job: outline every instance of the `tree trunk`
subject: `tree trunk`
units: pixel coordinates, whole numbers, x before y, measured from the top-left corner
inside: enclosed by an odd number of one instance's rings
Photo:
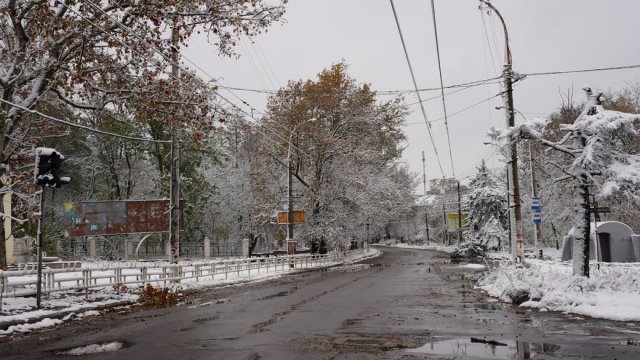
[[[589,181],[587,175],[583,173],[576,176],[576,192],[574,198],[574,221],[575,225],[573,251],[573,275],[589,277],[589,258],[590,236],[591,231],[590,226],[590,216]],[[575,133],[574,143],[579,149],[584,149],[586,142],[585,137],[579,132]]]
[[[2,226],[0,226],[0,239],[2,239],[0,242],[0,270],[5,270],[7,266],[6,247],[6,236],[4,232],[4,222],[2,222]],[[1,201],[0,204],[0,208],[2,208],[2,212],[4,215],[4,206]]]
[[[573,275],[589,277],[589,258],[590,236],[591,231],[590,226],[590,215],[589,192],[588,186],[583,184],[578,184],[577,191],[574,201],[574,222],[576,226],[574,233],[573,256]],[[585,177],[582,181],[587,181]]]

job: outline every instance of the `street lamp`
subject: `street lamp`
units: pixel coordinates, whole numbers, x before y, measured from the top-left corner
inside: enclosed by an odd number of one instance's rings
[[[514,140],[511,145],[511,152],[509,160],[510,164],[511,180],[511,193],[513,196],[516,243],[514,255],[516,263],[522,264],[524,261],[524,239],[523,228],[521,218],[520,192],[518,170],[517,145]],[[513,84],[514,73],[512,70],[512,55],[510,50],[508,33],[505,21],[499,11],[487,0],[478,0],[495,12],[503,26],[505,42],[505,63],[503,72],[506,100],[505,104],[507,123],[508,127],[513,128],[515,124],[515,116],[513,100]]]
[[[294,225],[292,208],[293,208],[292,164],[291,151],[293,136],[298,128],[307,123],[316,121],[316,118],[311,118],[295,126],[291,132],[289,137],[288,144],[287,162],[288,180],[287,195],[288,199],[287,212],[287,236],[286,240],[287,246],[287,255],[294,255],[296,252],[296,241],[294,240],[293,225]]]

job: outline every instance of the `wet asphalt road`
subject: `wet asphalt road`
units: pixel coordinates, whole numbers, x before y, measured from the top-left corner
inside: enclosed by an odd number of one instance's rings
[[[448,359],[470,358],[535,359],[562,358],[640,359],[640,324],[597,320],[556,313],[529,311],[493,302],[474,286],[475,271],[451,263],[446,254],[430,251],[380,247],[384,254],[363,264],[348,265],[323,271],[312,271],[266,282],[218,288],[203,292],[187,304],[173,308],[118,313],[114,312],[65,325],[60,328],[8,341],[0,339],[0,358],[8,359],[71,358],[56,353],[79,346],[117,341],[126,345],[117,351],[82,357],[96,359],[413,359],[435,358]]]

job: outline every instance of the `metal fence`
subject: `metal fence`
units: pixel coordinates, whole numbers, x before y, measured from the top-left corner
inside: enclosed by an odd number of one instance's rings
[[[94,237],[95,247],[92,251],[88,238],[66,238],[59,242],[58,249],[58,255],[64,260],[74,260],[92,258],[109,260],[132,259],[136,256],[140,259],[158,259],[166,256],[166,244],[162,241],[144,241],[138,249],[139,239],[117,239],[102,237]],[[209,257],[227,257],[242,256],[242,240],[215,240],[210,242],[210,250]],[[180,242],[180,257],[203,258],[205,249],[204,242]],[[273,251],[273,245],[262,239],[257,244],[254,252],[266,253]]]
[[[164,287],[173,282],[197,282],[201,281],[228,280],[232,277],[237,278],[249,278],[268,273],[284,273],[302,269],[328,265],[339,260],[344,256],[340,252],[321,255],[306,254],[287,256],[280,256],[261,258],[240,258],[192,262],[184,264],[170,264],[166,262],[133,262],[123,265],[108,265],[91,268],[79,268],[77,262],[70,262],[65,269],[42,269],[42,292],[46,297],[55,292],[74,291],[83,291],[88,297],[89,289],[107,287],[115,285],[142,286],[146,283],[154,284],[159,287]],[[15,297],[32,296],[36,294],[37,270],[33,264],[28,264],[19,270],[5,271],[0,271],[0,311],[3,297]],[[348,252],[350,256],[359,255],[362,250]]]

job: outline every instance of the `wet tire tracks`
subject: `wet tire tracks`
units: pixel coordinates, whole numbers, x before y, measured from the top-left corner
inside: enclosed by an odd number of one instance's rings
[[[316,295],[307,298],[297,303],[291,305],[289,310],[284,311],[273,314],[271,318],[265,321],[252,325],[250,330],[247,332],[250,334],[255,334],[263,332],[268,331],[270,326],[283,320],[294,311],[300,307],[317,300],[322,297],[332,293],[350,285],[366,277],[372,276],[369,274],[365,274],[367,275],[357,277],[351,280],[333,288],[329,290],[324,291]]]

